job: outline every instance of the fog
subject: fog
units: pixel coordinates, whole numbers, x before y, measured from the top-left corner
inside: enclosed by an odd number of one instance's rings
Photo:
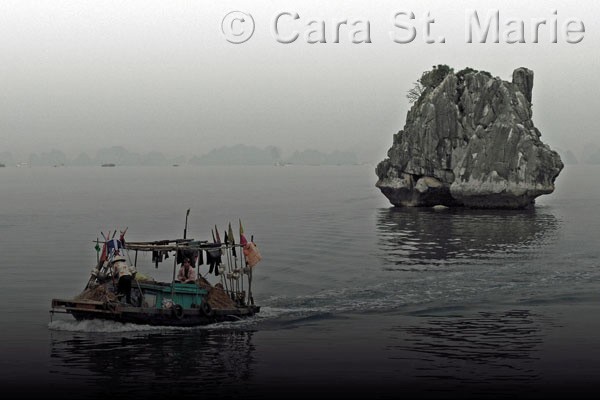
[[[288,152],[307,149],[353,151],[362,158],[375,161],[385,156],[393,134],[402,128],[409,104],[405,94],[424,71],[438,64],[447,64],[457,70],[470,66],[510,81],[513,69],[523,66],[535,71],[533,98],[534,123],[542,131],[542,140],[557,149],[571,149],[579,156],[590,143],[600,144],[596,113],[600,108],[598,92],[600,6],[594,1],[348,1],[149,1],[1,1],[0,8],[0,152],[11,151],[16,158],[57,148],[72,157],[83,151],[93,155],[98,149],[118,144],[139,153],[157,150],[166,154],[191,156],[206,153],[213,148],[241,143],[260,147],[277,146]],[[484,17],[490,9],[500,9],[501,19],[519,18],[525,20],[527,44],[465,43],[465,12],[475,8]],[[419,20],[429,11],[436,23],[430,24],[434,38],[445,37],[445,43],[426,44],[421,25],[416,24],[418,36],[409,44],[394,43],[389,32],[407,33],[394,27],[393,15],[402,10],[412,11]],[[221,21],[228,12],[238,10],[250,13],[255,21],[254,35],[244,44],[232,44],[223,36]],[[371,43],[354,44],[349,37],[347,24],[340,29],[339,43],[332,43],[336,22],[344,19],[369,21]],[[539,43],[530,43],[530,18],[553,18],[552,10],[557,10],[559,43],[551,43],[550,21],[540,32]],[[584,39],[578,44],[565,43],[561,28],[567,18],[577,18],[585,24]],[[273,19],[283,11],[298,14],[299,20],[287,19],[280,29],[287,38],[296,30],[300,38],[291,44],[280,43],[273,34]],[[324,21],[328,43],[308,44],[303,36],[310,20]]]

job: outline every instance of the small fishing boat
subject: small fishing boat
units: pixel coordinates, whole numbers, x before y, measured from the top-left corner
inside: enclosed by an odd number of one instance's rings
[[[261,308],[254,304],[251,288],[253,267],[262,259],[253,238],[249,242],[245,239],[240,220],[240,245],[234,242],[230,223],[229,232],[225,231],[225,240],[221,243],[219,232],[213,233],[213,242],[185,239],[163,240],[147,242],[130,242],[124,240],[125,229],[119,239],[114,239],[116,232],[112,236],[103,234],[104,244],[96,239],[97,263],[82,293],[70,299],[51,299],[51,318],[56,313],[68,313],[78,320],[99,319],[138,324],[164,326],[195,326],[227,321],[234,321],[255,315]],[[163,260],[172,257],[173,278],[171,282],[158,282],[142,273],[138,265],[139,256],[143,252],[152,253],[152,261],[156,269]],[[186,283],[177,280],[177,264],[183,264],[184,260],[193,264],[193,269],[198,270],[205,260],[210,269],[205,276],[214,273],[212,279],[219,281],[213,284],[199,274],[192,274],[194,280]],[[130,274],[129,285],[122,293],[119,272],[123,270],[124,263]]]
[[[114,167],[117,165],[113,163],[105,163],[100,166],[102,167]]]

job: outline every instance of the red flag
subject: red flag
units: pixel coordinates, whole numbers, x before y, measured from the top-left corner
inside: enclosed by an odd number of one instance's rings
[[[126,244],[125,239],[125,235],[128,229],[128,226],[125,230],[120,232],[120,240],[122,245],[125,246]]]
[[[240,218],[239,223],[240,240],[240,244],[243,246],[245,246],[248,242],[244,235],[244,232],[242,224]]]
[[[107,251],[107,247],[106,242],[104,242],[100,258],[100,262],[103,263],[107,260],[108,256]]]

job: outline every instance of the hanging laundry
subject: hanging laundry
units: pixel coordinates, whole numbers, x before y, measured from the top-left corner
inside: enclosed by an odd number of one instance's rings
[[[158,268],[158,264],[163,261],[164,252],[162,251],[152,251],[152,260],[155,264],[155,268]]]
[[[202,249],[197,251],[194,251],[194,260],[191,261],[193,261],[192,266],[196,267],[204,264],[204,258]],[[200,247],[204,246],[209,242],[207,241],[193,241],[188,244],[192,247]]]
[[[178,250],[177,253],[177,264],[182,264],[184,259],[189,258],[193,266],[194,265],[195,265],[197,257],[198,257],[198,252],[195,250]]]
[[[219,276],[218,267],[222,262],[222,258],[221,260],[222,252],[219,244],[217,247],[210,249],[206,249],[206,256],[207,260],[206,263],[210,266],[209,273],[213,273],[217,276]]]

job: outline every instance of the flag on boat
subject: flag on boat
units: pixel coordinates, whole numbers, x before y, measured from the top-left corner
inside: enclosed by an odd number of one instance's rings
[[[235,248],[235,243],[233,231],[231,225],[231,223],[229,223],[228,228],[228,237],[229,241],[228,243],[232,245],[232,253],[234,257],[238,257],[237,256]]]
[[[102,248],[99,261],[100,263],[104,263],[108,259],[108,255],[106,242],[104,242]]]
[[[221,244],[221,239],[219,233],[219,232],[216,225],[215,224],[215,229],[216,239],[215,243]]]
[[[245,239],[243,227],[241,221],[241,219],[239,219],[239,225],[240,239],[240,243],[243,247],[244,246],[248,243],[246,237]]]
[[[231,244],[235,244],[234,240],[233,229],[232,231],[231,223],[229,223],[228,228],[228,235],[229,243]]]
[[[112,252],[117,251],[122,248],[123,248],[123,246],[122,242],[118,239],[111,239],[107,241],[107,245],[109,252]]]
[[[243,248],[243,252],[247,265],[252,268],[260,262],[262,258],[257,246],[254,242],[248,242]]]
[[[125,236],[126,233],[128,229],[128,227],[125,227],[127,228],[123,231],[120,231],[120,237],[119,239],[123,247],[126,245]]]
[[[110,239],[105,242],[106,250],[107,254],[106,255],[106,259],[113,257],[116,255],[120,254],[120,249],[123,249],[123,245],[120,240],[116,239]]]

